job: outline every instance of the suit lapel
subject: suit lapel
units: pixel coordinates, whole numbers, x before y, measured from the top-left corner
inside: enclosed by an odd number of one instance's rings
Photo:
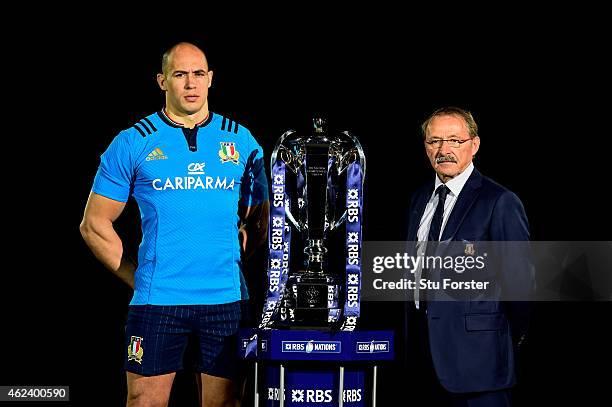
[[[482,181],[482,176],[475,168],[460,193],[444,228],[441,240],[444,241],[452,240],[456,233],[479,194]]]
[[[418,240],[417,235],[418,230],[421,218],[422,218],[426,205],[433,192],[434,183],[432,182],[426,186],[415,200],[413,207],[411,208],[411,212],[409,218],[409,227],[407,241],[414,241]]]

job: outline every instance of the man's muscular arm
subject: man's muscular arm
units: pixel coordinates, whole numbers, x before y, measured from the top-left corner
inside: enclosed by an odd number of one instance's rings
[[[85,241],[97,259],[101,261],[103,265],[111,271],[132,288],[134,288],[134,280],[135,264],[123,256],[123,245],[121,240],[114,229],[113,223],[123,211],[126,203],[113,200],[92,192],[89,197],[85,210],[83,219],[80,225],[80,231]]]

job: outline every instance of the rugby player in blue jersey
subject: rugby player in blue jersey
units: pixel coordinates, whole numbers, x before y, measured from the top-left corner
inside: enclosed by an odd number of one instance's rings
[[[80,228],[83,237],[95,256],[109,269],[135,290],[129,309],[125,340],[128,393],[127,406],[167,406],[175,373],[183,368],[183,356],[189,336],[198,338],[199,356],[196,364],[202,380],[202,401],[204,406],[233,406],[238,404],[237,367],[235,337],[242,315],[241,306],[247,295],[241,260],[247,251],[265,241],[268,215],[268,189],[261,147],[247,129],[230,119],[210,111],[208,105],[208,92],[213,76],[203,51],[190,43],[179,43],[167,51],[162,58],[162,72],[156,78],[165,95],[165,106],[161,111],[151,114],[117,135],[102,156]],[[122,212],[130,195],[137,201],[141,215],[143,236],[136,265],[124,256],[122,242],[112,225]]]

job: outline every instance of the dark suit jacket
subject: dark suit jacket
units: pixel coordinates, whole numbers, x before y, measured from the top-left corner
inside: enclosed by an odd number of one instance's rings
[[[511,387],[515,382],[514,354],[516,341],[526,331],[528,302],[499,302],[502,294],[498,289],[493,301],[428,301],[427,316],[429,339],[433,363],[441,385],[449,391],[457,393],[488,391]],[[529,241],[528,221],[521,202],[515,194],[488,178],[483,177],[475,168],[462,190],[454,206],[441,236],[441,242],[458,241],[476,242],[481,241]],[[534,289],[534,270],[528,256],[522,254],[517,256],[510,253],[501,257],[504,261],[495,267],[503,286],[517,293],[524,293],[525,297]],[[435,184],[431,182],[417,191],[410,202],[408,241],[416,241],[419,223]]]

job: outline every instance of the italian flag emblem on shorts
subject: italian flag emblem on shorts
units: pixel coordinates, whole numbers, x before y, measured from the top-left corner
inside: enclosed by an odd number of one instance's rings
[[[130,343],[128,347],[128,361],[134,361],[140,364],[142,363],[143,351],[142,343],[144,338],[136,336],[131,336]]]

